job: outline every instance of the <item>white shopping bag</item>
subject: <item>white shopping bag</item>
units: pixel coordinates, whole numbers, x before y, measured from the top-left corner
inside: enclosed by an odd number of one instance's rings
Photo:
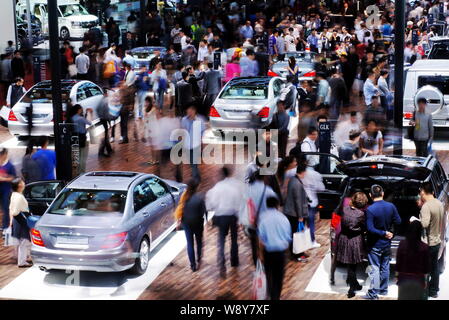
[[[297,232],[293,234],[293,253],[296,254],[302,253],[312,248],[314,246],[313,245],[309,228],[305,227],[303,223],[301,221],[298,226],[298,230]]]
[[[256,270],[254,274],[253,287],[252,299],[255,300],[266,300],[267,298],[267,283],[266,276],[262,262],[259,259],[257,262]]]
[[[4,238],[4,246],[13,246],[17,245],[17,243],[16,239],[12,237],[12,228],[10,227],[4,231],[5,240]]]
[[[75,77],[76,76],[78,71],[77,72],[77,68],[75,64],[72,64],[68,66],[68,71],[71,78]]]

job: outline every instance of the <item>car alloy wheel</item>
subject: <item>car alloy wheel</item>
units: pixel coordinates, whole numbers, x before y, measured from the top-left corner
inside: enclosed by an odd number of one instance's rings
[[[140,268],[144,273],[146,269],[147,269],[149,261],[149,245],[147,240],[145,239],[143,239],[140,246],[139,254],[139,258]]]
[[[70,36],[69,31],[67,28],[62,28],[60,32],[60,37],[64,40],[68,40],[69,36]]]

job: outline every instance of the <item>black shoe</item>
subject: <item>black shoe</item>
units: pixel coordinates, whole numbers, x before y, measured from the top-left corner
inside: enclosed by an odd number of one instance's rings
[[[196,272],[197,271],[197,267],[195,266],[191,266],[191,268],[192,272]]]
[[[330,285],[334,286],[335,284],[335,280],[334,279],[330,279],[329,281]]]
[[[222,269],[224,268],[220,269],[220,278],[225,279],[226,277],[226,269]]]
[[[98,153],[98,157],[104,157],[108,158],[112,156],[109,154],[100,153],[99,155]]]
[[[357,284],[354,288],[354,291],[361,291],[363,288],[363,286],[358,283]]]
[[[438,298],[438,293],[433,293],[428,295],[430,296],[428,297],[433,298]]]
[[[349,298],[353,298],[355,296],[355,292],[351,290],[349,292],[348,290],[347,297]]]

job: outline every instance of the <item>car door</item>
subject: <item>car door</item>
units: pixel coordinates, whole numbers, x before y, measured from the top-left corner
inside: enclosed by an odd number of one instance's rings
[[[63,188],[65,184],[61,181],[54,180],[56,181],[41,181],[28,184],[25,188],[24,193],[25,198],[27,199],[30,211],[34,215],[43,215],[49,206]]]
[[[447,239],[447,232],[449,225],[449,184],[447,176],[442,167],[440,163],[437,162],[433,170],[431,178],[434,185],[434,190],[440,192],[436,195],[443,205],[445,210],[445,212],[441,226],[441,240],[442,240],[440,248],[439,257],[441,257],[445,252],[446,243]]]
[[[98,119],[98,115],[97,110],[98,106],[102,103],[104,97],[103,92],[100,87],[99,87],[93,83],[88,83],[87,86],[88,93],[88,97],[86,101],[89,104],[93,111],[93,117],[92,121]]]
[[[304,154],[308,160],[310,156],[319,158],[319,161],[313,161],[313,163],[318,163],[312,168],[321,174],[326,189],[317,193],[319,201],[318,210],[325,216],[331,213],[337,207],[343,192],[347,176],[337,167],[337,166],[343,162],[336,156],[328,153],[310,152],[304,152]]]
[[[159,210],[155,213],[158,217],[158,224],[153,226],[153,232],[155,236],[160,237],[172,230],[170,229],[175,223],[174,213],[175,205],[174,199],[170,192],[170,188],[162,181],[157,177],[153,177],[148,180],[152,192],[157,198],[156,204],[159,206]]]
[[[142,237],[146,234],[148,234],[151,242],[153,234],[152,236],[150,225],[154,222],[155,218],[155,214],[152,214],[154,210],[154,203],[157,198],[152,192],[150,188],[146,178],[137,184],[133,189],[132,196],[132,200],[134,212],[132,219],[132,237],[139,242]]]

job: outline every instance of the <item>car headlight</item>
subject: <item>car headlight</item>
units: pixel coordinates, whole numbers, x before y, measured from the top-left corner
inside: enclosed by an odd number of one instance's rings
[[[76,21],[72,21],[71,23],[73,28],[81,28],[81,22]]]

